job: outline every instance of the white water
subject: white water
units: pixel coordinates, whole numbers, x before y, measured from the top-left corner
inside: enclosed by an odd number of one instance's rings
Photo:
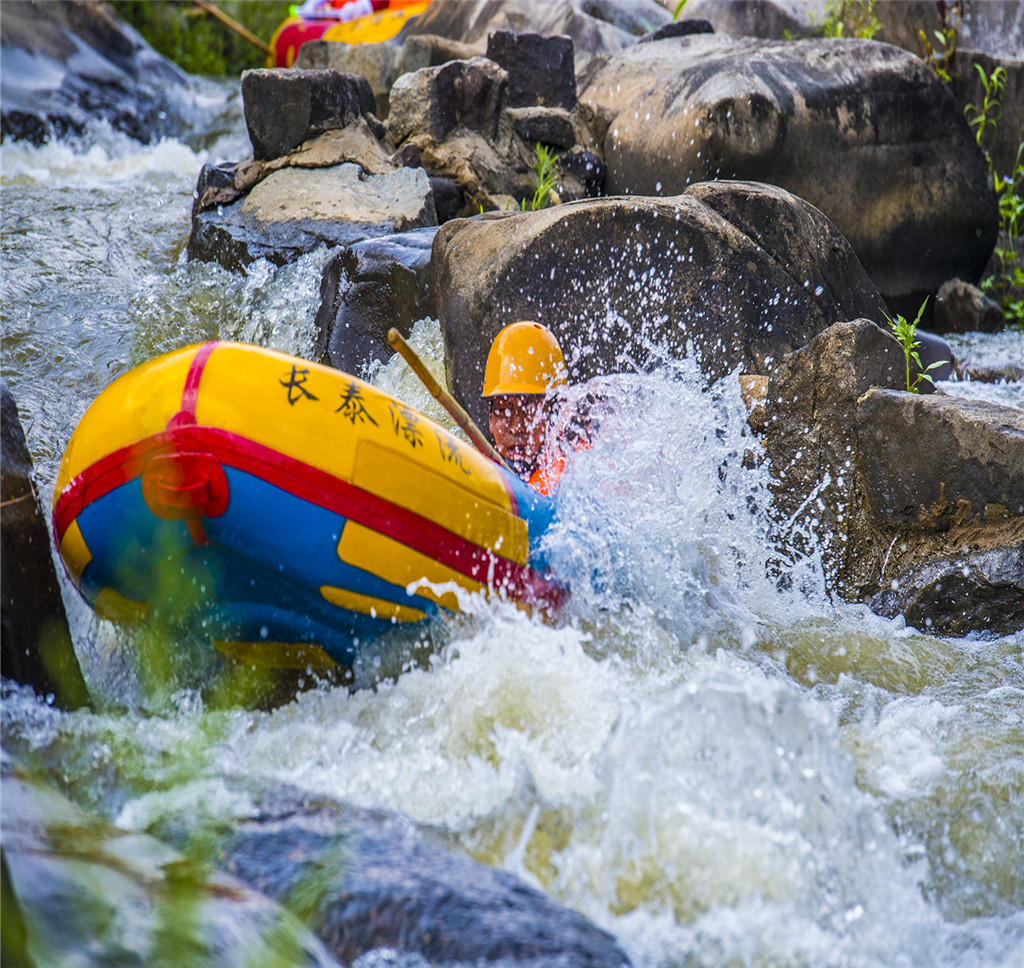
[[[192,682],[141,707],[129,640],[75,606],[77,647],[91,686],[112,703],[98,714],[60,714],[13,690],[3,700],[4,741],[83,802],[128,828],[159,830],[168,820],[246,814],[252,809],[236,778],[281,780],[359,804],[403,811],[473,857],[510,869],[613,932],[638,968],[717,966],[965,966],[1019,968],[1024,961],[1024,633],[997,641],[937,639],[874,616],[862,607],[829,604],[812,561],[785,594],[768,580],[764,472],[740,467],[744,452],[755,452],[734,376],[706,393],[686,362],[631,383],[633,403],[607,421],[594,448],[580,456],[563,483],[560,523],[548,540],[550,559],[575,589],[570,618],[556,628],[504,605],[474,601],[424,646],[430,655],[371,691],[318,690],[270,713],[207,706]],[[192,188],[203,160],[242,157],[247,147],[235,132],[145,148],[100,131],[84,147],[3,145],[3,372],[19,403],[44,494],[75,423],[97,392],[125,368],[170,348],[213,337],[243,339],[308,354],[325,250],[282,270],[261,262],[240,275],[184,261]],[[978,340],[971,353],[983,362],[1024,361],[1024,335]],[[373,371],[373,380],[437,415],[398,362]],[[413,344],[438,365],[441,344],[436,323],[422,322]],[[368,657],[390,670],[410,657],[404,644]]]

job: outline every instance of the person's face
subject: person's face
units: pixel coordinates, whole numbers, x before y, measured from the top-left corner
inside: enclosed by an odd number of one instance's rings
[[[490,412],[489,427],[499,453],[507,460],[528,464],[535,461],[544,443],[546,428],[545,397],[541,394],[509,394],[489,398]]]

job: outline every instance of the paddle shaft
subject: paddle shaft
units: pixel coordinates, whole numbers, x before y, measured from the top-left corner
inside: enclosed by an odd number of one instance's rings
[[[267,54],[271,54],[271,48],[263,41],[238,22],[220,10],[212,3],[207,0],[193,0],[194,4],[205,12],[213,16],[234,32]]]
[[[391,328],[388,333],[388,341],[395,350],[400,353],[431,394],[448,412],[477,448],[485,455],[511,473],[515,473],[474,422],[470,416],[448,391],[439,384],[423,362],[402,336],[397,329]]]

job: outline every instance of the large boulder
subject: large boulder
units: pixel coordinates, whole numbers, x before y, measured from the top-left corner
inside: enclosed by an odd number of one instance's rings
[[[1024,475],[1024,413],[1012,408],[936,394],[907,393],[904,354],[895,339],[865,319],[833,326],[798,351],[785,357],[769,378],[765,403],[764,445],[772,476],[776,517],[777,577],[786,584],[792,563],[809,556],[819,556],[828,588],[848,601],[864,601],[884,615],[904,614],[919,627],[950,634],[1013,631],[1020,610],[1004,606],[1015,596],[1024,596]],[[954,583],[947,580],[958,566],[961,574]]]
[[[913,316],[923,299],[949,278],[978,279],[993,248],[998,222],[995,197],[984,158],[951,92],[922,61],[896,47],[860,40],[818,40],[793,43],[699,35],[636,45],[618,54],[595,57],[578,79],[581,102],[595,113],[603,141],[608,193],[676,195],[692,183],[712,178],[749,179],[778,185],[815,205],[835,223],[892,309]]]
[[[0,574],[0,639],[3,676],[33,687],[39,695],[52,695],[58,707],[72,709],[90,704],[89,695],[72,642],[51,551],[50,534],[36,490],[32,463],[15,401],[6,383],[0,383],[0,526],[2,530]]]
[[[170,62],[156,54],[136,32],[119,21],[109,6],[101,2],[60,0],[43,4],[22,0],[5,0],[0,25],[0,82],[4,94],[0,108],[0,136],[29,140],[36,144],[71,133],[81,133],[90,120],[105,120],[115,129],[145,143],[179,133],[183,125],[183,102],[175,93],[184,88],[188,77]]]
[[[672,18],[664,6],[653,0],[632,0],[628,4],[609,0],[552,0],[543,4],[531,0],[446,0],[442,3],[431,4],[423,14],[408,23],[399,36],[399,41],[420,34],[437,35],[469,44],[485,44],[489,34],[502,30],[518,33],[536,33],[546,35],[566,35],[572,39],[578,65],[596,53],[619,51],[633,44],[643,35],[669,22]]]
[[[912,53],[927,58],[929,54],[922,41],[922,33],[938,58],[944,57],[947,46],[938,40],[936,32],[947,32],[952,39],[954,55],[945,67],[951,77],[951,86],[959,108],[983,103],[982,83],[972,64],[977,63],[989,74],[1000,64],[1008,73],[1002,100],[1002,115],[997,129],[990,131],[992,155],[998,172],[1010,173],[1024,129],[1024,6],[1017,0],[987,0],[959,5],[928,0],[874,0],[870,7],[878,28],[871,39],[900,47]],[[706,18],[717,33],[735,37],[753,37],[781,40],[792,37],[820,37],[831,10],[829,0],[686,0],[686,16]],[[857,26],[849,17],[844,26],[842,37],[855,37]],[[850,14],[865,13],[852,4],[847,8]]]
[[[836,227],[809,204],[774,186],[735,182],[697,184],[675,198],[608,198],[580,201],[533,213],[498,214],[450,222],[440,228],[434,242],[435,290],[445,344],[449,387],[478,422],[484,421],[481,394],[484,360],[493,337],[507,322],[533,318],[552,328],[562,343],[574,382],[607,372],[649,368],[668,356],[694,353],[710,379],[738,367],[752,373],[766,373],[774,363],[838,320],[867,317],[883,325],[885,306]]]

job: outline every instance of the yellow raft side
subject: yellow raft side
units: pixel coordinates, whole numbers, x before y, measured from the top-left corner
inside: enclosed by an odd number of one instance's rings
[[[101,458],[166,428],[168,420],[180,409],[184,383],[192,361],[202,344],[197,344],[157,358],[120,376],[103,391],[88,409],[80,424],[84,431],[76,431],[72,436],[61,462],[54,493],[55,500],[70,481]]]

